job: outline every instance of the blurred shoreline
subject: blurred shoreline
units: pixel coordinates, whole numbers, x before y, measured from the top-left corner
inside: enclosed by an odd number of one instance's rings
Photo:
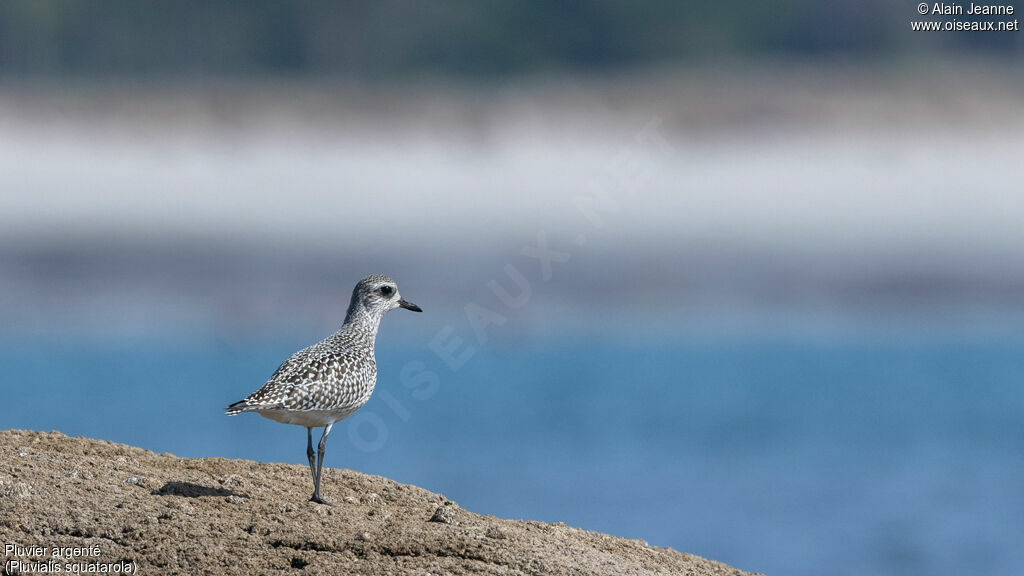
[[[104,325],[133,333],[176,322],[189,326],[222,321],[228,333],[287,314],[316,323],[326,309],[343,312],[353,278],[378,270],[419,283],[420,300],[438,302],[454,318],[469,301],[495,301],[484,287],[509,265],[523,268],[539,294],[522,316],[529,326],[557,316],[583,326],[591,309],[607,315],[642,313],[668,324],[706,321],[749,330],[751,319],[781,328],[802,316],[811,324],[931,320],[956,326],[1015,323],[1021,315],[1024,194],[1010,172],[1024,152],[1022,82],[992,64],[832,65],[778,63],[761,67],[662,69],[603,77],[539,78],[485,85],[430,83],[405,85],[259,81],[245,82],[0,84],[0,318],[8,327]],[[555,265],[553,280],[541,282],[535,260],[521,255],[541,235],[570,261]],[[613,204],[596,226],[579,208],[579,198],[606,194]],[[642,172],[631,188],[619,164],[625,154]],[[670,150],[636,136],[651,125]]]
[[[1023,80],[1017,73],[1024,68],[1015,58],[949,56],[940,60],[900,58],[883,61],[820,58],[811,60],[769,58],[603,70],[598,74],[535,74],[479,81],[439,76],[372,81],[338,77],[253,76],[167,77],[48,77],[12,76],[0,78],[0,114],[6,124],[49,121],[67,126],[105,124],[113,120],[132,133],[142,133],[150,125],[196,137],[198,126],[230,134],[233,128],[246,127],[272,135],[274,125],[292,123],[306,133],[336,138],[335,128],[367,127],[374,130],[385,120],[406,130],[460,128],[452,137],[473,136],[472,126],[499,126],[524,119],[526,112],[554,112],[560,128],[582,129],[595,123],[598,130],[624,121],[630,127],[631,113],[644,116],[656,105],[671,121],[666,128],[684,135],[700,134],[702,128],[716,135],[731,127],[747,133],[752,126],[779,124],[870,129],[881,127],[935,125],[936,114],[947,114],[944,125],[970,124],[982,128],[1007,127],[986,112],[1019,101]],[[587,121],[586,126],[572,123],[579,118]],[[495,112],[514,113],[508,118]]]

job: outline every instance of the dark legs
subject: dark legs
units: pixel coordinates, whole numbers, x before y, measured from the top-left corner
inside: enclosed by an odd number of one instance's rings
[[[317,481],[317,476],[315,466],[315,454],[313,450],[312,437],[312,427],[307,427],[307,435],[308,439],[307,446],[307,455],[311,473],[315,486]]]
[[[307,427],[308,437],[307,454],[314,479],[314,492],[310,501],[322,504],[331,505],[328,501],[324,500],[321,495],[320,490],[323,462],[325,453],[325,444],[333,424],[332,423],[325,426],[324,431],[318,446],[317,455],[318,457],[315,471],[313,471],[312,429]]]

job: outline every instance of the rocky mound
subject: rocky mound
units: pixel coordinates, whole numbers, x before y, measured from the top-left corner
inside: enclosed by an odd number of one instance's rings
[[[67,437],[63,434],[8,430],[0,432],[0,545],[5,549],[3,575],[36,573],[243,574],[410,574],[608,575],[659,574],[740,576],[745,573],[720,563],[631,540],[557,524],[502,519],[468,512],[440,495],[382,478],[342,469],[324,469],[324,481],[336,506],[328,507],[307,502],[310,481],[308,467],[215,458],[185,459],[100,440]]]

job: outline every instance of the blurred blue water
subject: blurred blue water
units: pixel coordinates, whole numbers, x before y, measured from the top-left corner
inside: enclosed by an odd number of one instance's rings
[[[470,510],[507,517],[557,521],[649,541],[770,574],[950,574],[1015,573],[1024,560],[1024,342],[874,339],[823,342],[818,339],[756,338],[710,342],[659,340],[631,343],[566,338],[486,347],[455,372],[418,342],[381,337],[378,392],[358,417],[334,428],[326,463],[386,476],[441,492]],[[284,357],[307,341],[228,343],[214,339],[88,343],[54,340],[2,342],[0,428],[49,429],[107,439],[183,456],[221,456],[305,464],[305,431],[250,415],[226,418],[221,408],[257,388]],[[413,360],[436,377],[436,390],[403,386],[401,373]]]

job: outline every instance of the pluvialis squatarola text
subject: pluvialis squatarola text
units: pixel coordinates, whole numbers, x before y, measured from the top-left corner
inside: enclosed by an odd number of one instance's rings
[[[282,423],[301,425],[307,428],[307,456],[314,484],[312,502],[330,504],[321,497],[321,476],[327,438],[334,424],[354,413],[369,400],[376,385],[375,340],[381,320],[385,313],[399,307],[418,312],[423,310],[402,298],[394,281],[384,275],[371,275],[360,280],[354,289],[343,326],[336,332],[320,342],[295,353],[280,366],[260,389],[225,409],[228,416],[250,411]],[[325,427],[314,459],[312,434],[313,427]]]

